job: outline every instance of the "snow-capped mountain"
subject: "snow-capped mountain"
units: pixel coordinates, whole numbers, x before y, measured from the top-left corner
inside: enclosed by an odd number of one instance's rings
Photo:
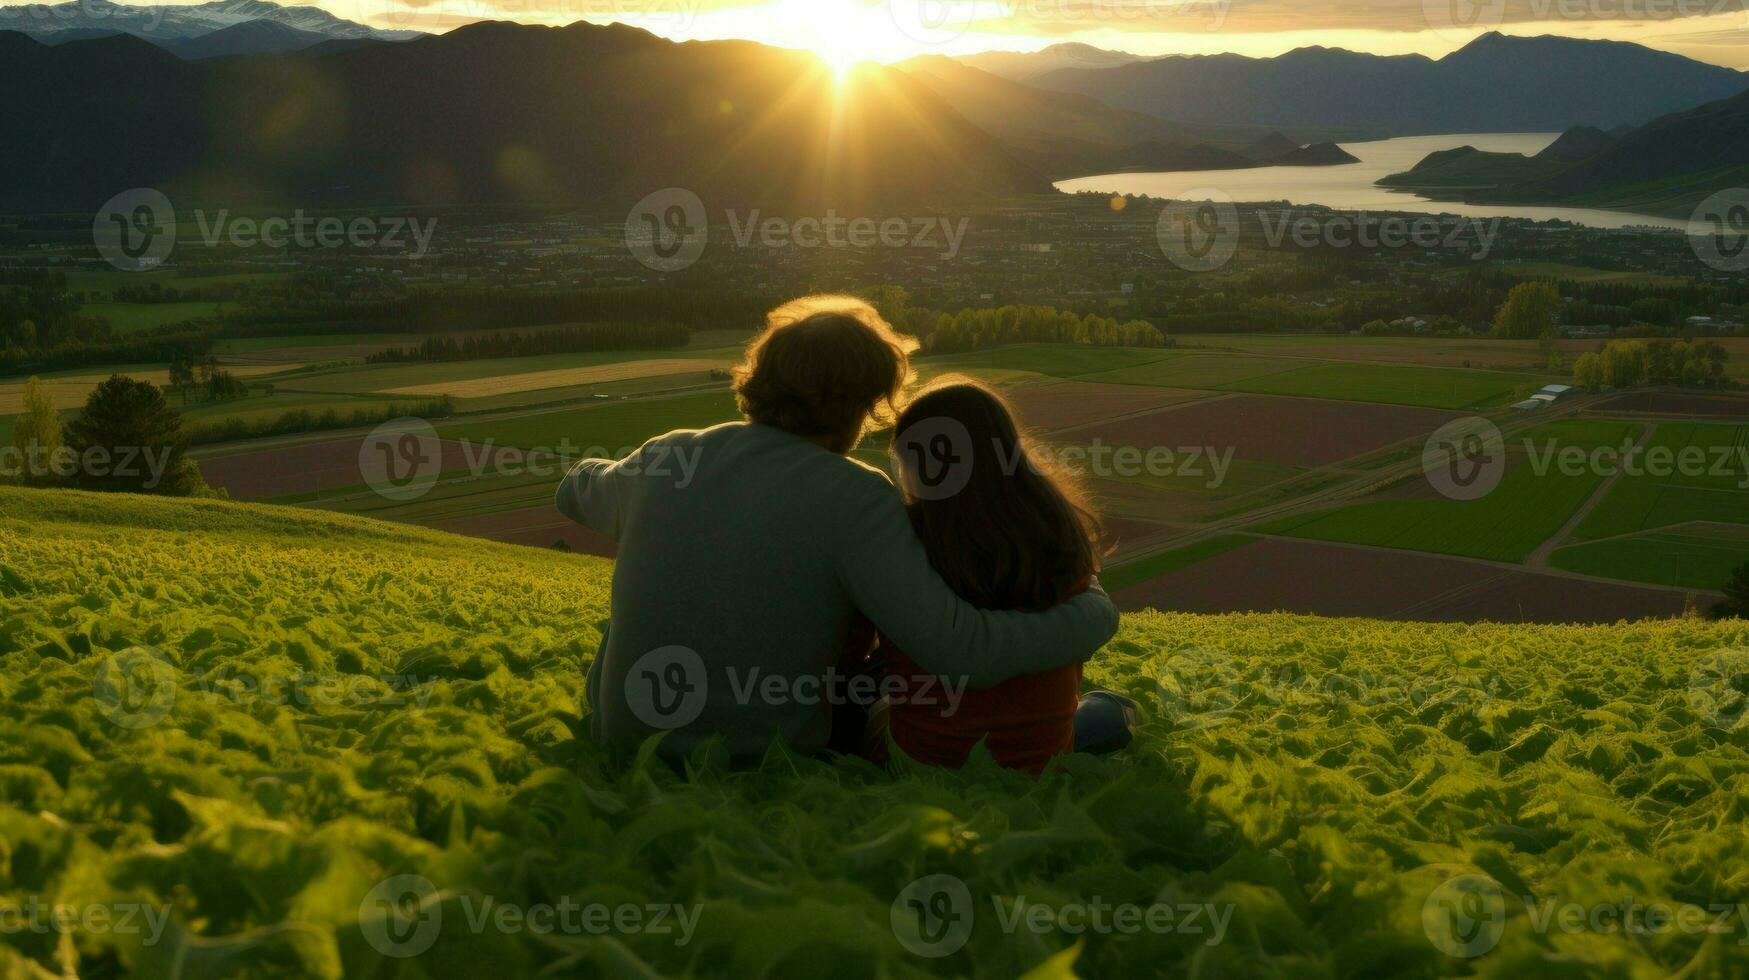
[[[264,0],[221,0],[190,6],[164,5],[135,6],[103,0],[71,0],[65,3],[0,6],[0,30],[17,30],[49,43],[68,39],[65,32],[74,31],[79,38],[114,32],[131,34],[153,41],[175,41],[191,39],[250,22],[265,21],[330,39],[407,40],[421,35],[417,31],[381,30],[340,18],[314,5],[282,5]]]

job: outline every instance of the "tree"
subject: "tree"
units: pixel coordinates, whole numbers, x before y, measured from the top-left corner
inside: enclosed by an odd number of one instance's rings
[[[1602,357],[1596,352],[1586,352],[1577,359],[1574,368],[1574,383],[1582,388],[1595,389],[1602,387],[1604,380],[1604,370]]]
[[[54,475],[50,467],[52,454],[62,445],[62,424],[51,397],[38,377],[32,376],[27,382],[24,390],[22,411],[16,418],[12,435],[12,446],[19,451],[20,479],[27,484],[47,483]]]
[[[1610,387],[1623,388],[1643,383],[1646,379],[1647,361],[1645,344],[1637,341],[1611,342],[1605,347],[1603,359],[1604,383]]]
[[[186,442],[180,415],[155,384],[113,375],[90,394],[80,414],[66,427],[65,444],[78,458],[74,481],[83,488],[102,491],[135,492],[182,496],[206,489],[195,464],[185,458]]]
[[[1724,587],[1725,601],[1714,606],[1712,613],[1715,618],[1749,618],[1749,562],[1734,569],[1731,580]]]
[[[1541,282],[1527,282],[1514,286],[1495,318],[1492,332],[1494,337],[1506,339],[1537,339],[1555,331],[1554,319],[1561,302],[1559,291],[1553,283]]]

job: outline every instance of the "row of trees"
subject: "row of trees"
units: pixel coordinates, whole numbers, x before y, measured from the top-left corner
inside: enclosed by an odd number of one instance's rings
[[[1093,314],[1082,316],[1048,306],[1005,306],[1000,308],[964,309],[953,315],[940,314],[933,325],[919,335],[925,350],[934,353],[956,353],[1018,343],[1067,343],[1098,346],[1162,347],[1168,345],[1166,336],[1150,323],[1140,320],[1122,321]]]
[[[1717,385],[1726,380],[1725,366],[1729,355],[1724,345],[1711,341],[1695,342],[1660,340],[1624,340],[1607,342],[1600,351],[1584,353],[1574,364],[1574,383],[1586,388],[1625,387],[1645,383],[1677,383],[1693,385]]]
[[[629,323],[587,323],[525,333],[500,331],[428,337],[417,346],[393,348],[368,356],[370,362],[451,361],[582,352],[670,348],[684,346],[691,337],[687,328],[677,323]]]
[[[185,457],[187,442],[180,415],[157,385],[128,377],[112,376],[91,392],[78,416],[64,426],[50,395],[37,377],[30,378],[25,387],[23,411],[15,420],[11,448],[0,474],[29,486],[68,486],[90,490],[183,496],[210,493],[195,462]]]

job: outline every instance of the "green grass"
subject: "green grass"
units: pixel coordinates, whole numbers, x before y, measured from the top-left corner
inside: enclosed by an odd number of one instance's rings
[[[1235,354],[1176,353],[1163,359],[1126,366],[1119,369],[1086,375],[1079,381],[1164,387],[1215,389],[1234,383],[1292,369],[1306,362],[1296,359],[1274,358]]]
[[[1230,534],[1211,537],[1183,547],[1148,556],[1102,572],[1100,576],[1101,585],[1110,593],[1146,582],[1172,571],[1199,563],[1251,543],[1256,539],[1243,535]]]
[[[420,385],[655,359],[711,356],[711,351],[608,351],[571,353],[465,361],[354,366],[298,378],[295,385],[298,389],[342,393],[369,393]]]
[[[1538,378],[1488,371],[1373,364],[1331,363],[1313,365],[1222,384],[1225,389],[1255,393],[1341,399],[1446,409],[1479,409],[1507,404],[1540,388],[1546,381]]]
[[[1714,652],[1749,645],[1749,624],[1676,621],[1579,628],[1397,623],[1278,616],[1131,615],[1087,678],[1142,700],[1136,744],[1117,758],[1077,758],[1038,781],[977,762],[961,773],[907,767],[890,776],[859,760],[822,761],[775,751],[756,769],[732,773],[702,754],[684,773],[587,742],[583,683],[609,609],[609,563],[332,515],[238,504],[0,490],[0,725],[0,811],[8,902],[32,895],[76,907],[148,906],[169,917],[161,942],[118,931],[9,935],[0,955],[12,975],[377,977],[596,976],[803,977],[1019,976],[1050,961],[1040,978],[1129,976],[1741,976],[1749,967],[1744,922],[1722,917],[1725,935],[1538,930],[1525,903],[1664,904],[1701,914],[1749,900],[1749,842],[1741,832],[1745,745]],[[489,896],[499,907],[680,905],[697,918],[690,939],[647,931],[538,935],[468,922]],[[1002,928],[999,917],[1015,904],[1207,904],[1226,919],[1224,933]],[[1498,946],[1474,960],[1441,954],[1429,939],[1463,923],[1425,917],[1457,875],[1487,876],[1505,893]],[[964,948],[937,959],[908,952],[893,927],[916,928],[906,887],[930,874],[957,878],[973,902]],[[377,956],[364,933],[384,931],[378,885],[401,874],[430,881],[431,948],[405,960]],[[327,697],[270,697],[288,677],[326,684]],[[412,693],[396,693],[383,678],[413,679]],[[125,700],[113,678],[131,661]]]
[[[740,417],[732,393],[722,390],[673,396],[611,402],[495,420],[461,421],[437,427],[442,438],[483,442],[490,438],[498,445],[528,449],[554,449],[566,443],[578,450],[594,448],[616,451],[635,448],[651,437],[678,428],[701,428]]]
[[[922,358],[917,363],[920,371],[927,369],[933,372],[989,370],[1032,372],[1057,377],[1076,377],[1149,363],[1174,356],[1170,350],[1151,348],[1127,348],[1066,344],[1036,345],[1019,345],[969,353]]]
[[[1642,457],[1648,465],[1656,461],[1656,454],[1667,454],[1671,463],[1680,464],[1683,452],[1701,461],[1695,469],[1674,465],[1659,472],[1626,473],[1612,486],[1607,496],[1575,531],[1579,538],[1596,539],[1696,521],[1749,524],[1749,425],[1659,422]]]
[[[1734,534],[1715,526],[1708,528],[1677,528],[1563,548],[1554,552],[1549,559],[1553,567],[1604,577],[1715,591],[1720,591],[1736,568],[1749,562],[1749,528]]]
[[[1337,509],[1292,516],[1262,524],[1254,530],[1294,537],[1378,546],[1511,562],[1522,561],[1543,542],[1558,532],[1604,480],[1604,475],[1595,472],[1567,473],[1554,466],[1540,475],[1522,449],[1528,439],[1540,453],[1547,450],[1544,440],[1554,438],[1556,447],[1618,446],[1639,430],[1629,423],[1593,422],[1555,422],[1507,438],[1511,464],[1497,487],[1483,498],[1465,501],[1438,497],[1372,500]]]
[[[81,314],[106,318],[118,332],[123,334],[137,332],[168,324],[211,317],[225,304],[215,302],[198,301],[192,302],[138,304],[132,303],[91,303],[81,307]]]

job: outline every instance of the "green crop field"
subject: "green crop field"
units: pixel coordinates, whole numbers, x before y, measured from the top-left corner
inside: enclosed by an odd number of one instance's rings
[[[1580,538],[1595,539],[1697,521],[1749,524],[1749,425],[1659,422],[1643,454],[1646,472],[1624,474],[1611,488],[1607,496],[1575,531]],[[1653,471],[1660,454],[1669,454],[1665,467]],[[1684,453],[1695,466],[1682,465]]]
[[[1749,529],[1716,524],[1680,527],[1566,547],[1552,552],[1549,563],[1555,567],[1597,576],[1715,591],[1720,590],[1738,567],[1749,563]]]
[[[146,909],[136,928],[10,933],[0,953],[10,976],[170,977],[797,976],[892,977],[1257,976],[1729,977],[1749,972],[1749,838],[1741,832],[1749,756],[1742,690],[1749,625],[1674,620],[1591,628],[1410,624],[1272,616],[1133,615],[1089,670],[1089,681],[1129,692],[1145,706],[1137,744],[1116,758],[1077,758],[1038,781],[976,761],[961,773],[800,758],[776,748],[756,770],[730,773],[704,752],[681,774],[648,758],[612,754],[581,738],[584,675],[609,608],[607,562],[284,508],[0,489],[0,694],[8,737],[0,744],[0,886],[10,907],[31,895],[76,909]],[[567,904],[612,915],[671,908],[664,928],[543,931],[509,911]],[[1682,915],[1690,930],[1567,928],[1563,908],[1616,910],[1629,901]],[[1176,915],[1181,928],[1087,929],[1073,909],[1117,906]],[[948,945],[917,914],[950,902]],[[402,921],[388,901],[412,880],[421,903]]]
[[[535,449],[555,449],[565,442],[577,449],[599,448],[612,452],[637,447],[653,436],[678,428],[701,428],[739,417],[734,397],[727,389],[666,397],[607,402],[570,409],[481,421],[462,421],[437,427],[442,438],[482,442],[492,438],[496,445]]]
[[[1307,362],[1301,360],[1229,354],[1184,353],[1145,363],[1138,363],[1112,370],[1080,377],[1082,381],[1153,386],[1216,389],[1238,382],[1295,368]]]
[[[1169,350],[1150,348],[1119,348],[1064,344],[1060,345],[1017,345],[970,353],[922,358],[917,363],[920,372],[926,369],[933,373],[947,372],[1022,371],[1058,377],[1076,377],[1149,363],[1176,356]]]
[[[417,386],[646,360],[680,357],[708,357],[713,351],[688,351],[683,355],[670,351],[604,351],[462,361],[383,364],[352,367],[299,378],[295,387],[306,390],[346,393],[368,393]]]
[[[1317,364],[1226,383],[1223,388],[1256,393],[1328,398],[1447,409],[1474,409],[1501,406],[1528,395],[1552,380],[1488,371],[1372,364],[1328,363]]]
[[[1217,535],[1186,546],[1151,555],[1102,572],[1100,577],[1102,585],[1112,593],[1231,551],[1250,543],[1256,539],[1243,535]]]
[[[216,302],[197,301],[190,302],[141,304],[133,303],[94,303],[85,305],[81,310],[82,314],[105,318],[121,334],[137,332],[168,324],[211,317],[224,305]]]
[[[1442,498],[1373,500],[1329,511],[1292,516],[1263,524],[1254,530],[1289,536],[1514,562],[1522,560],[1538,546],[1559,531],[1606,478],[1595,472],[1566,473],[1555,466],[1540,474],[1523,448],[1527,443],[1546,453],[1552,438],[1554,448],[1616,446],[1635,437],[1639,427],[1628,423],[1585,421],[1548,423],[1508,438],[1508,449],[1512,462],[1498,485],[1489,494],[1471,501]]]

